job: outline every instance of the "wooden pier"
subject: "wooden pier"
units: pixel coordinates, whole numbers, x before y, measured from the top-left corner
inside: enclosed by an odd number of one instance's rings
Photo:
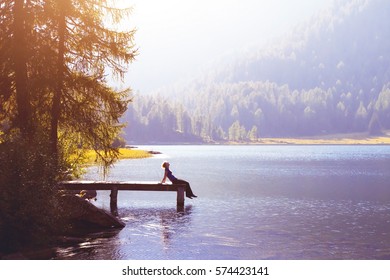
[[[68,190],[79,191],[84,190],[88,191],[109,190],[111,191],[110,198],[110,206],[113,213],[117,212],[117,203],[118,191],[164,191],[162,192],[172,191],[177,192],[177,206],[181,207],[184,206],[185,188],[185,184],[163,184],[156,182],[135,182],[123,181],[119,182],[115,181],[64,181],[60,183],[59,188],[62,190]]]

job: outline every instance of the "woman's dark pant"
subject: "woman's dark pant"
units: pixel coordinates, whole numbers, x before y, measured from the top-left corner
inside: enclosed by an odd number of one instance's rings
[[[186,181],[181,179],[178,179],[174,181],[173,184],[185,184],[186,188],[185,190],[186,192],[186,196],[189,197],[193,196],[194,195],[190,186],[189,182]]]

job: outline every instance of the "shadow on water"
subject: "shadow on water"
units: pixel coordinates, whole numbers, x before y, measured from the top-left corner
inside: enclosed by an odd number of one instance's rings
[[[164,258],[164,251],[170,250],[172,244],[177,236],[184,234],[191,222],[192,205],[188,205],[183,207],[171,208],[125,208],[119,209],[119,218],[126,223],[125,229],[117,230],[112,230],[96,233],[80,238],[74,240],[70,244],[57,248],[57,259],[92,260],[105,260],[132,259],[149,258],[153,256],[158,259]]]
[[[56,259],[94,259],[95,252],[95,248],[101,244],[109,240],[115,239],[118,235],[121,229],[114,229],[108,230],[87,234],[82,237],[65,237],[62,241],[63,245],[56,248],[57,254]]]

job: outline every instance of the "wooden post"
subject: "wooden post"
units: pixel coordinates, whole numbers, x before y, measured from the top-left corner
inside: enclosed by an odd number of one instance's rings
[[[111,190],[110,199],[110,206],[111,212],[113,215],[118,216],[118,212],[117,201],[118,191],[117,187],[113,187]]]
[[[177,188],[177,206],[184,206],[184,199],[185,201],[184,194],[185,192],[184,187],[183,185],[179,185]]]

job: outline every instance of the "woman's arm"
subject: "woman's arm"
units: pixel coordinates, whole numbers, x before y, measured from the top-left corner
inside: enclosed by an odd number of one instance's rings
[[[164,171],[164,176],[162,180],[161,181],[162,184],[165,183],[167,176],[167,170]]]

